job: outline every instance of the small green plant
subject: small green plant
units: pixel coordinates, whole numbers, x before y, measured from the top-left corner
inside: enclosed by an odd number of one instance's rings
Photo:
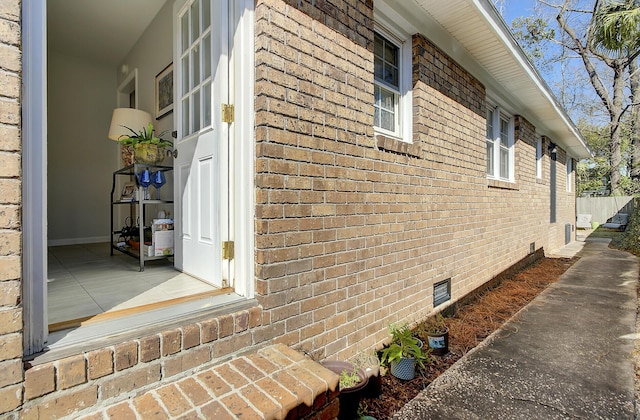
[[[340,389],[350,388],[360,383],[361,379],[357,372],[357,368],[354,367],[352,372],[345,368],[340,374],[340,380],[339,385]]]
[[[162,139],[162,136],[166,135],[169,131],[167,130],[162,132],[156,136],[154,132],[154,128],[152,123],[148,123],[147,127],[143,127],[141,131],[137,132],[129,127],[123,126],[133,134],[129,135],[122,135],[118,140],[122,145],[133,146],[137,144],[153,144],[162,147],[170,147],[174,145],[170,140]]]
[[[428,363],[432,360],[428,352],[425,352],[419,345],[419,340],[413,336],[413,334],[406,324],[399,325],[397,324],[389,324],[389,330],[392,337],[390,345],[382,351],[381,360],[384,363],[399,362],[403,358],[415,358],[418,365],[424,368],[424,362]]]
[[[364,402],[361,401],[358,406],[357,415],[358,420],[365,418],[367,418],[368,405]]]
[[[380,361],[376,351],[372,349],[368,349],[370,350],[361,351],[351,360],[356,367],[364,370],[365,372],[370,369],[376,369],[380,367]]]
[[[444,334],[448,329],[444,318],[440,312],[431,317],[421,324],[421,330],[426,334],[437,335]]]

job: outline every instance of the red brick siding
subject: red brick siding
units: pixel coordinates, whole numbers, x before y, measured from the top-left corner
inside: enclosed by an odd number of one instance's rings
[[[564,244],[564,224],[574,222],[574,194],[566,192],[565,152],[559,149],[557,172],[558,223],[549,224],[549,139],[545,139],[542,181],[535,178],[535,128],[523,117],[516,117],[515,185],[488,181],[485,174],[485,87],[421,35],[413,36],[413,75],[414,143],[408,146],[393,139],[373,136],[373,4],[371,0],[323,1],[264,0],[256,2],[256,98],[256,288],[261,307],[186,325],[154,335],[22,369],[21,246],[20,57],[20,0],[6,0],[0,15],[0,170],[0,349],[0,414],[19,409],[26,419],[44,413],[53,418],[70,414],[87,405],[113,403],[182,376],[254,346],[275,341],[300,346],[319,357],[345,357],[378,344],[387,337],[386,326],[389,321],[414,320],[431,312],[433,282],[452,277],[454,301],[528,254],[530,242],[550,250]],[[324,411],[335,416],[335,398]]]
[[[562,151],[558,158],[558,223],[549,226],[549,185],[535,180],[535,129],[522,118],[515,148],[515,183],[490,182],[486,176],[485,114],[486,92],[482,84],[422,35],[413,36],[413,146],[373,134],[373,58],[370,47],[372,39],[354,42],[353,28],[322,25],[335,15],[335,9],[296,10],[297,3],[273,1],[258,2],[256,41],[256,169],[256,266],[258,299],[265,310],[265,319],[279,334],[275,341],[300,346],[320,357],[346,357],[386,339],[386,323],[401,320],[413,321],[432,312],[432,284],[451,276],[454,301],[526,256],[533,241],[537,247],[556,248],[564,239],[564,222],[573,220],[571,195],[564,194]],[[363,10],[370,3],[352,1],[354,10]]]
[[[22,171],[21,152],[20,107],[21,74],[22,70],[20,18],[21,0],[5,0],[0,9],[0,372],[0,414],[15,409],[21,404],[23,396],[23,372],[21,359],[23,351],[22,336],[21,275],[22,236],[21,215],[21,175]]]
[[[89,351],[74,356],[35,365],[26,362],[25,379],[18,389],[24,387],[24,403],[20,396],[17,402],[23,413],[46,414],[48,418],[59,418],[83,409],[89,404],[111,404],[203,368],[205,366],[215,364],[242,350],[251,348],[262,341],[261,309],[257,307],[223,316],[231,330],[223,332],[215,318],[196,323],[190,323],[178,328],[135,340],[128,341],[106,348]]]

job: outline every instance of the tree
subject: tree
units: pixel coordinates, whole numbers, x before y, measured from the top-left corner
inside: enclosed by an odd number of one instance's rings
[[[640,70],[637,59],[640,49],[640,6],[636,0],[626,0],[624,1],[606,1],[596,3],[591,36],[593,50],[628,58],[629,84],[632,96],[631,111],[631,157],[629,166],[631,180],[637,184],[640,180]]]
[[[609,119],[610,178],[611,190],[612,195],[620,195],[621,167],[622,160],[621,149],[622,142],[620,126],[624,110],[624,91],[626,84],[625,76],[630,60],[625,56],[611,57],[592,48],[595,44],[593,37],[597,30],[596,18],[591,19],[590,29],[585,36],[580,36],[569,22],[567,15],[576,10],[571,8],[572,0],[565,0],[556,17],[559,26],[569,38],[570,44],[566,46],[579,55],[588,74],[590,83],[607,111]],[[612,73],[612,86],[610,91],[606,88],[593,60],[598,60],[609,68]],[[593,16],[597,15],[595,10]]]
[[[577,194],[580,195],[587,193],[594,195],[604,195],[609,193],[609,183],[608,181],[610,169],[609,163],[608,130],[604,127],[590,124],[584,120],[580,120],[577,125],[586,142],[593,154],[593,158],[580,161],[576,167],[576,176]]]
[[[632,147],[629,160],[622,152],[624,142],[622,126],[626,111],[631,108],[634,124],[638,129],[636,145],[640,140],[640,111],[640,107],[632,107],[632,103],[640,103],[640,72],[633,72],[637,67],[636,56],[633,55],[631,46],[640,44],[637,27],[637,1],[629,0],[562,0],[558,5],[547,0],[538,0],[538,16],[514,20],[514,33],[538,68],[553,67],[547,76],[559,81],[555,91],[561,102],[574,118],[583,117],[591,121],[599,121],[598,113],[603,111],[608,133],[608,168],[612,194],[621,194],[621,185],[630,186],[625,178],[629,173],[629,169],[640,178],[640,147]],[[541,15],[541,10],[552,11],[560,30],[554,34],[548,24],[550,20]],[[582,95],[593,95],[581,90],[590,85],[598,100],[586,99]],[[579,83],[575,71],[579,68],[588,82]],[[599,165],[603,159],[598,159],[588,165]],[[629,89],[635,98],[631,102],[628,97]],[[579,67],[574,66],[576,62],[580,63]]]
[[[529,58],[538,70],[543,68],[548,65],[545,59],[545,48],[548,43],[555,38],[555,33],[554,29],[549,27],[546,21],[540,17],[531,16],[527,17],[517,17],[512,21],[511,26],[512,31]]]

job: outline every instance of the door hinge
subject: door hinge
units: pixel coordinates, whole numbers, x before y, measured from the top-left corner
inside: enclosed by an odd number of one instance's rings
[[[222,104],[222,122],[230,123],[234,122],[234,105],[230,104]]]
[[[222,244],[222,254],[223,260],[232,260],[234,257],[234,242],[232,241],[224,241]]]

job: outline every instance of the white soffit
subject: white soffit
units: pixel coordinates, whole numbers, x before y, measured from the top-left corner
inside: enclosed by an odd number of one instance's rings
[[[434,43],[483,83],[492,96],[499,99],[508,111],[521,115],[535,125],[538,133],[547,136],[562,147],[574,158],[589,158],[591,154],[577,129],[564,110],[556,100],[548,86],[535,70],[513,38],[507,26],[488,0],[387,0],[374,2],[377,12],[387,16],[394,14],[400,15],[406,23]]]

